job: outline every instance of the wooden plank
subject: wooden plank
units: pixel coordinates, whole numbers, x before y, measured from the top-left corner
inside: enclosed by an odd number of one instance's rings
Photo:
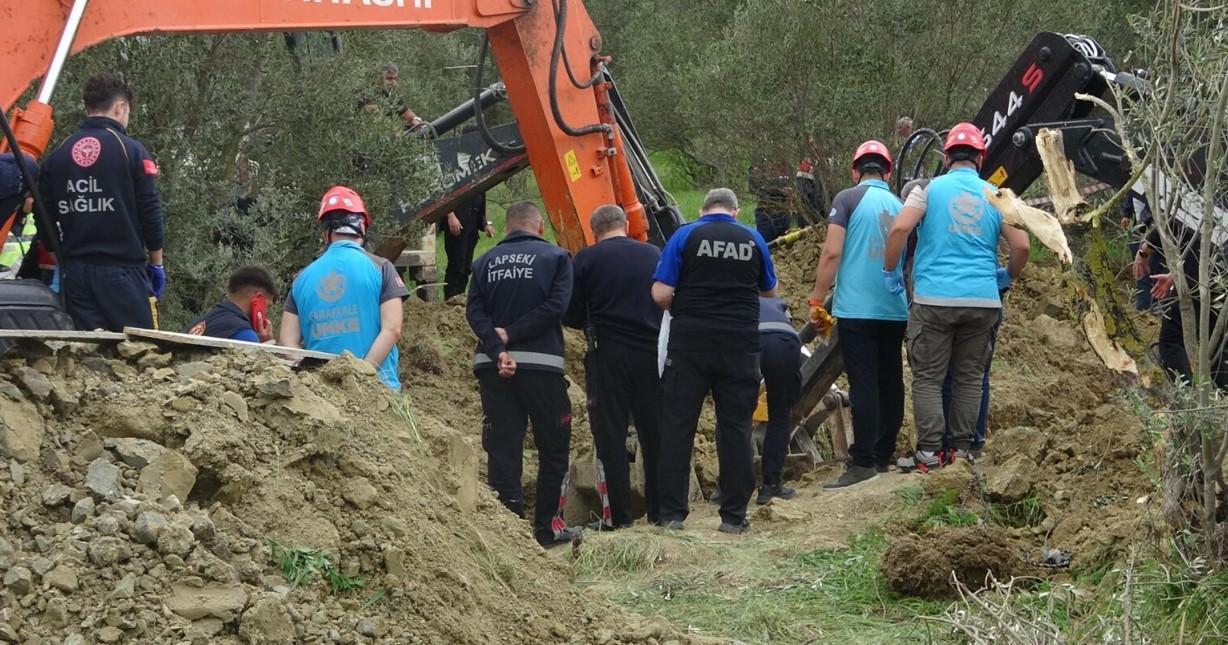
[[[338,356],[334,354],[251,342],[194,335],[129,327],[124,327],[124,333],[132,337],[176,345],[212,348],[217,349],[234,349],[244,351],[263,351],[294,359],[307,359],[330,360]]]
[[[398,268],[434,267],[437,263],[436,251],[412,250],[406,250],[400,255],[394,264]]]
[[[127,336],[123,333],[95,331],[56,330],[0,329],[0,339],[33,339],[89,343],[116,342],[126,340]]]
[[[839,348],[838,332],[834,328],[826,343],[817,344],[812,354],[802,365],[802,396],[798,403],[793,407],[793,419],[803,419],[809,416],[844,371],[843,358]],[[803,343],[807,334],[803,333]]]

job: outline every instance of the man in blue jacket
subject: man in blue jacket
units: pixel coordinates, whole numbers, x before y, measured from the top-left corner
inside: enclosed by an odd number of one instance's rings
[[[745,510],[755,486],[751,429],[760,378],[759,295],[774,296],[777,281],[770,253],[762,237],[754,230],[737,222],[738,199],[728,188],[716,188],[706,195],[698,221],[681,228],[669,239],[653,279],[652,296],[661,308],[670,310],[672,318],[662,383],[664,400],[668,401],[661,431],[661,449],[659,470],[661,521],[666,528],[681,530],[689,513],[688,494],[694,436],[703,402],[710,392],[715,402],[721,522],[717,530],[738,535],[750,530]]]
[[[759,300],[760,307],[759,326],[762,347],[760,355],[761,368],[767,400],[768,420],[764,437],[761,462],[762,480],[756,502],[761,505],[766,504],[773,498],[791,499],[797,493],[794,488],[783,485],[782,474],[792,428],[792,409],[801,396],[801,368],[802,359],[800,338],[793,324],[786,304],[780,297],[764,297]]]
[[[58,222],[62,238],[59,264],[67,309],[79,329],[120,331],[126,326],[152,328],[154,324],[152,297],[161,298],[166,280],[163,265],[163,210],[156,182],[158,167],[142,144],[126,134],[134,97],[126,82],[109,73],[98,74],[87,80],[83,94],[86,116],[79,129],[44,160],[39,187],[43,202]]]
[[[403,300],[410,295],[391,261],[367,252],[362,246],[371,223],[368,211],[359,195],[347,187],[337,185],[324,194],[318,216],[326,249],[320,256],[296,276],[284,305],[280,331],[280,345],[337,354],[347,351],[374,366],[381,381],[392,390],[400,391],[398,342],[403,324]]]
[[[533,530],[537,542],[546,547],[572,542],[580,531],[566,526],[563,517],[570,446],[572,411],[564,375],[564,352],[562,319],[568,307],[573,285],[572,261],[566,252],[544,240],[545,222],[537,206],[528,201],[515,203],[506,212],[506,237],[474,263],[466,311],[468,321],[478,340],[473,369],[478,381],[484,415],[483,444],[488,456],[488,483],[508,509],[520,516],[524,515],[524,496],[521,482],[524,434],[531,420],[539,462]]]
[[[252,304],[258,297],[269,303],[277,297],[277,290],[273,278],[264,268],[257,266],[246,266],[235,271],[229,278],[227,296],[217,305],[191,323],[184,331],[188,334],[251,342],[266,342],[274,339],[272,324],[266,316],[258,331],[251,318]]]

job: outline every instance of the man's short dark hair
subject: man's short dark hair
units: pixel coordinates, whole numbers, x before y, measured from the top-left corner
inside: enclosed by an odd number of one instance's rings
[[[243,266],[230,275],[228,286],[228,292],[234,295],[247,288],[256,288],[264,291],[274,298],[278,296],[277,287],[270,273],[261,266]]]
[[[607,204],[597,207],[590,218],[590,228],[594,236],[599,237],[611,231],[627,228],[627,216],[621,207],[611,204]]]
[[[87,113],[100,113],[109,111],[117,101],[124,100],[131,106],[134,101],[133,92],[127,83],[121,78],[109,72],[103,72],[91,76],[86,82],[83,92],[83,102]]]
[[[974,163],[979,167],[981,160],[981,152],[975,148],[970,146],[956,146],[947,151],[946,155],[949,163],[954,163],[962,161],[969,161]]]
[[[855,165],[855,168],[859,174],[873,173],[885,176],[890,164],[883,156],[875,154],[869,154],[860,158]]]
[[[537,205],[529,201],[521,201],[515,203],[507,209],[506,216],[506,224],[508,229],[521,230],[529,230],[536,231],[540,221],[543,219],[542,214]]]

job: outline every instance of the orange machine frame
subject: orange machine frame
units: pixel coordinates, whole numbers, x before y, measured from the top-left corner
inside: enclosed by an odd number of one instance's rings
[[[565,70],[554,70],[563,77],[556,83],[560,114],[570,126],[606,123],[610,131],[572,137],[562,130],[552,114],[549,91],[552,47],[556,31],[556,0],[92,0],[87,4],[71,50],[73,54],[112,38],[141,34],[159,34],[409,28],[443,32],[468,27],[486,30],[558,243],[574,252],[594,242],[587,215],[600,204],[617,203],[627,211],[632,236],[644,240],[649,226],[637,196],[619,132],[605,99],[606,85],[581,90],[567,80]],[[0,105],[7,111],[33,81],[46,73],[68,18],[72,0],[0,0],[0,11],[7,33],[22,37],[0,38],[0,56],[5,68],[0,77]],[[564,49],[579,74],[594,71],[602,41],[580,0],[562,0],[568,3]],[[47,146],[53,126],[51,106],[33,100],[25,109],[15,110],[12,122],[23,151],[38,157]]]

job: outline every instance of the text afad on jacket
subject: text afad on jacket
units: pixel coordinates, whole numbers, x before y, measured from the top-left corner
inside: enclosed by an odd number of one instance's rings
[[[753,260],[755,243],[751,241],[736,243],[717,240],[705,240],[700,241],[697,253],[698,257],[708,257],[726,259],[735,259],[743,261]]]

